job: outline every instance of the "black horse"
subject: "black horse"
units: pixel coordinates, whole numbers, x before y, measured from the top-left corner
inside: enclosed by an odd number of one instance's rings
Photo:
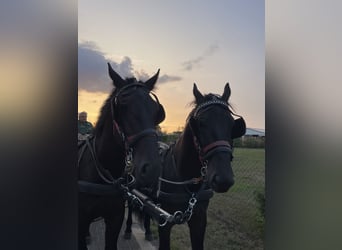
[[[209,200],[213,195],[212,190],[219,193],[227,192],[234,183],[234,177],[231,165],[233,139],[242,136],[246,130],[246,126],[242,117],[235,120],[232,115],[239,116],[232,112],[228,102],[231,92],[228,82],[221,96],[213,94],[202,95],[194,83],[193,92],[195,99],[195,107],[188,116],[185,128],[177,141],[163,152],[163,168],[159,182],[158,199],[161,204],[161,208],[170,213],[174,214],[178,224],[187,222],[190,230],[191,244],[193,249],[199,250],[203,249],[203,244],[207,220],[207,211]],[[167,223],[165,222],[163,226],[159,226],[159,249],[170,249],[170,235],[171,229],[175,222]]]
[[[79,146],[78,160],[79,206],[79,224],[78,229],[79,249],[87,249],[85,239],[91,222],[98,217],[103,217],[106,226],[105,235],[105,250],[117,249],[117,241],[124,217],[124,198],[119,187],[132,183],[135,175],[135,188],[147,190],[155,190],[160,175],[161,163],[158,152],[157,135],[155,127],[165,119],[165,111],[155,95],[151,91],[154,87],[159,75],[159,70],[155,75],[145,82],[138,81],[134,78],[123,80],[112,68],[108,62],[108,69],[115,88],[102,107],[101,112],[92,137]]]

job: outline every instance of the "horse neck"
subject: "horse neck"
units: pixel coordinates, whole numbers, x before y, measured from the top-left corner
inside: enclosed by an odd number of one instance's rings
[[[98,160],[102,165],[104,167],[110,171],[116,166],[120,163],[124,164],[125,151],[123,142],[118,132],[113,130],[113,123],[111,119],[107,119],[102,130],[95,133],[96,139],[95,149],[97,156]]]
[[[195,146],[194,141],[194,137],[191,129],[189,125],[187,124],[182,134],[175,144],[174,155],[176,163],[176,167],[180,176],[184,180],[189,179],[200,176],[200,171],[201,165],[197,148]]]

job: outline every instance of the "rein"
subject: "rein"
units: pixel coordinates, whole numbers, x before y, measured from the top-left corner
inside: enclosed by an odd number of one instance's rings
[[[125,176],[122,176],[116,179],[113,178],[109,171],[102,166],[98,161],[96,155],[95,149],[95,145],[96,137],[92,137],[86,139],[84,144],[82,145],[81,152],[78,158],[78,166],[86,148],[88,148],[96,168],[97,172],[101,178],[106,184],[102,184],[96,183],[80,180],[78,180],[78,186],[80,192],[87,193],[95,195],[116,195],[121,194],[122,188],[122,184],[128,187],[132,187],[135,183],[135,179],[133,175],[125,172]],[[92,139],[92,145],[90,142]]]
[[[173,201],[177,203],[182,202],[187,202],[187,207],[184,212],[180,211],[176,211],[173,215],[163,215],[162,222],[158,225],[162,227],[169,222],[177,224],[182,224],[189,221],[192,217],[193,209],[197,202],[197,201],[210,199],[213,195],[213,191],[209,188],[210,189],[205,189],[206,185],[206,172],[207,167],[206,163],[201,169],[201,176],[193,178],[188,180],[182,181],[173,181],[160,177],[159,178],[157,196],[158,200],[164,200],[169,202],[173,200]],[[168,193],[161,190],[161,184],[162,182],[178,186],[183,186],[186,192],[187,193]],[[196,184],[201,184],[197,192],[191,192],[187,187],[187,185],[193,185]],[[176,172],[176,165],[173,153],[172,152],[172,147],[169,147],[170,153],[172,160],[173,168]]]

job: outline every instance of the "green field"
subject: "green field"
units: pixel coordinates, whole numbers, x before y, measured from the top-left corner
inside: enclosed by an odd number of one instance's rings
[[[205,249],[212,250],[210,249],[239,250],[244,249],[248,250],[252,249],[254,250],[263,249],[263,234],[264,220],[260,212],[257,200],[257,193],[264,194],[265,180],[265,149],[234,148],[233,170],[235,175],[235,184],[227,193],[221,194],[216,193],[210,202],[208,210],[208,223],[206,231],[205,244]],[[178,250],[191,249],[190,239],[187,224],[183,225],[177,225],[173,227],[171,235],[171,249]],[[155,222],[153,222],[153,234],[157,238],[157,230]]]

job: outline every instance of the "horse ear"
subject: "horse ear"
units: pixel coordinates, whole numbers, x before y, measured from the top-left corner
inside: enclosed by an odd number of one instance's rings
[[[125,81],[115,72],[109,62],[108,64],[107,62],[108,66],[108,70],[110,78],[113,80],[113,83],[115,87],[119,88],[123,86]]]
[[[148,80],[145,83],[145,84],[149,90],[152,90],[153,89],[155,84],[157,80],[159,75],[160,69],[158,69],[157,73]]]
[[[196,101],[196,103],[198,103],[204,98],[200,91],[198,89],[196,83],[194,83],[193,88],[193,93],[195,97]]]
[[[231,92],[230,88],[229,83],[226,83],[223,94],[222,95],[222,99],[227,102],[228,102],[228,100],[231,94]]]

